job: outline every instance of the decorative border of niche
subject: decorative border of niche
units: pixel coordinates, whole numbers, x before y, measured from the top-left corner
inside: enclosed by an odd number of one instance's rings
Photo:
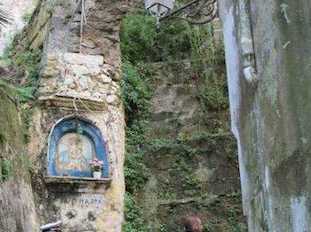
[[[47,165],[47,174],[45,178],[45,183],[68,184],[80,185],[91,184],[101,184],[110,183],[111,179],[109,175],[109,163],[107,155],[106,147],[106,143],[99,128],[96,127],[93,122],[87,119],[77,116],[69,116],[59,120],[52,128],[48,140]],[[100,179],[95,179],[91,177],[91,173],[87,172],[80,171],[73,172],[68,176],[63,176],[59,175],[55,167],[55,161],[57,146],[59,141],[65,134],[75,132],[79,129],[81,134],[88,137],[94,144],[95,153],[97,159],[103,161],[102,178]]]

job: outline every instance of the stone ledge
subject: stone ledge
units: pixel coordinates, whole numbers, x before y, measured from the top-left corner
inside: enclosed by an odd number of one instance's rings
[[[196,203],[196,202],[201,204],[202,205],[209,205],[213,203],[218,200],[218,195],[212,195],[208,197],[192,197],[180,199],[177,199],[163,200],[159,202],[159,205],[164,206],[172,206],[181,205],[185,204]]]
[[[97,55],[89,55],[77,53],[65,53],[64,56],[64,61],[67,63],[72,64],[85,65],[88,67],[94,67],[100,66],[104,64],[104,60],[103,56]]]
[[[38,101],[39,101],[41,105],[45,105],[46,107],[53,108],[53,107],[60,108],[75,109],[76,107],[77,111],[103,111],[107,110],[107,106],[106,102],[103,101],[99,101],[88,99],[75,98],[67,96],[57,96],[54,95],[50,96],[46,96],[48,97],[43,96],[39,97]]]
[[[57,193],[66,193],[70,192],[85,193],[104,193],[110,186],[112,179],[110,178],[106,178],[96,179],[89,177],[73,177],[51,176],[45,176],[44,179],[49,191]]]
[[[72,177],[54,176],[47,176],[45,177],[45,181],[47,184],[51,184],[55,183],[60,184],[58,183],[71,184],[84,184],[91,183],[106,184],[110,184],[111,180],[111,178],[106,178],[96,179],[89,177]]]

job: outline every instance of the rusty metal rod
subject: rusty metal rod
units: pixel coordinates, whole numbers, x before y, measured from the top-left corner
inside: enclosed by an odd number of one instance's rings
[[[165,16],[160,18],[160,21],[167,19],[177,14],[181,11],[201,1],[205,1],[203,0],[194,0],[177,9],[171,12],[170,14],[166,15]]]

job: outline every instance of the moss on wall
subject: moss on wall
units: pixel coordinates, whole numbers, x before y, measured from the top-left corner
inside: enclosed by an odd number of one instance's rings
[[[34,99],[34,95],[37,88],[37,85],[39,73],[39,65],[41,58],[41,49],[31,49],[25,32],[16,36],[13,43],[9,46],[7,48],[4,54],[0,59],[1,72],[0,87],[0,93],[1,97],[0,102],[0,144],[1,154],[2,180],[7,179],[10,177],[16,177],[19,179],[28,178],[28,172],[31,165],[28,157],[25,151],[25,147],[28,137],[29,119],[31,115],[31,106],[30,101]],[[23,42],[19,41],[23,38]]]
[[[26,133],[25,129],[21,115],[21,111],[18,107],[18,89],[5,83],[6,82],[0,82],[0,106],[1,104],[0,113],[0,149],[1,153],[0,158],[0,177],[1,181],[4,181],[14,177],[18,179],[22,179],[28,177],[28,169],[30,165],[29,161],[25,153],[24,147],[25,143],[25,137]]]
[[[36,216],[33,196],[31,186],[29,179],[29,171],[31,167],[31,164],[25,151],[25,127],[21,115],[21,109],[18,104],[18,89],[4,82],[0,81],[0,164],[0,200],[1,204],[0,213],[0,231],[14,232],[25,231],[36,231],[38,227],[36,220]]]

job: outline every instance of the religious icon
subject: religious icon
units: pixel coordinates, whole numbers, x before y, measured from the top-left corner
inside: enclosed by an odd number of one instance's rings
[[[69,175],[68,173],[76,171],[83,172],[92,172],[90,167],[89,162],[95,158],[95,151],[93,142],[87,136],[77,133],[67,133],[60,139],[57,146],[56,157],[56,169],[59,174],[65,176]]]

